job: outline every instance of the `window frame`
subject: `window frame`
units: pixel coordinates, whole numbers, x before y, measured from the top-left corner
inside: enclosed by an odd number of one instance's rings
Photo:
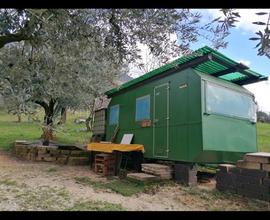
[[[235,89],[227,87],[223,85],[217,84],[217,83],[205,80],[204,81],[204,109],[205,113],[209,115],[211,114],[220,116],[233,118],[250,121],[252,122],[256,122],[256,108],[257,108],[256,104],[254,100],[254,96],[252,94],[244,93],[246,92],[241,92]],[[255,114],[255,118],[253,121],[253,118],[249,117],[243,117],[231,114],[222,113],[214,111],[209,111],[207,107],[207,99],[209,98],[207,95],[207,90],[208,92],[207,86],[210,85],[211,85],[222,88],[226,90],[232,91],[240,94],[247,97],[251,98],[252,101],[254,105],[255,109],[254,108]]]
[[[136,98],[135,105],[135,121],[138,122],[145,120],[149,120],[151,117],[151,97],[149,93],[148,95],[146,95]],[[138,119],[137,118],[137,101],[144,99],[147,98],[148,98],[149,102],[149,114],[148,118]]]
[[[109,125],[118,125],[119,123],[120,108],[120,105],[119,104],[115,104],[117,105],[110,106],[109,115]],[[111,120],[111,110],[112,108],[116,108],[117,107],[118,108],[117,121],[116,123],[112,123]]]

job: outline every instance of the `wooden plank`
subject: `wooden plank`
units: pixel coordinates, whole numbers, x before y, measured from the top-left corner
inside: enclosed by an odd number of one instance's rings
[[[95,118],[98,117],[103,117],[101,116],[105,117],[105,111],[96,111],[95,114]]]
[[[93,127],[93,130],[102,131],[100,130],[105,130],[105,126],[96,126],[98,127]]]
[[[99,121],[95,121],[94,123],[94,127],[98,127],[105,126],[106,123],[105,120],[101,120]]]
[[[94,133],[97,134],[97,132],[100,132],[105,133],[105,127],[103,128],[93,128]]]
[[[244,156],[244,160],[250,162],[265,163],[270,163],[270,153],[264,152],[258,152],[256,153],[249,153]]]
[[[261,164],[256,162],[250,162],[242,160],[238,160],[236,164],[236,166],[240,168],[251,169],[255,169],[260,170],[261,168]]]

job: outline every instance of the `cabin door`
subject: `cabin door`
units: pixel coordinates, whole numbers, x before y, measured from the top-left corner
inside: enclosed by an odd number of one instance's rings
[[[168,157],[169,145],[169,91],[169,83],[165,83],[154,88],[154,95],[153,122],[153,149],[154,157],[161,157],[166,158]]]

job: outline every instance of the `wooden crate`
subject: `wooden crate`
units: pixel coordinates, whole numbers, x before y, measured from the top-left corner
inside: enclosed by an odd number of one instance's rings
[[[115,175],[116,167],[116,159],[114,155],[110,154],[96,154],[95,157],[95,172],[101,174],[105,176],[110,176]]]

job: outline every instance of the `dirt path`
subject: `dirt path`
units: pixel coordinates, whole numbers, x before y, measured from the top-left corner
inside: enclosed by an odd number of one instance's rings
[[[79,202],[85,201],[100,202],[106,202],[106,204],[118,204],[126,210],[145,210],[149,211],[160,210],[175,210],[179,211],[198,210],[209,210],[209,199],[212,199],[212,195],[208,195],[206,191],[211,191],[214,186],[206,187],[202,185],[197,189],[189,192],[190,189],[172,185],[168,186],[160,187],[158,191],[153,194],[141,193],[133,195],[128,197],[114,192],[108,189],[94,189],[93,187],[80,184],[76,182],[75,177],[87,177],[94,181],[106,182],[108,180],[97,175],[86,166],[62,166],[53,164],[32,162],[19,160],[10,154],[5,152],[0,152],[0,211],[5,210],[64,210]],[[249,201],[239,198],[234,202],[224,199],[216,199],[213,197],[215,201],[215,205],[212,209],[222,209],[225,204],[229,207],[235,203],[240,207],[251,208],[244,203],[246,202],[249,206]],[[262,209],[266,209],[268,206],[262,203]],[[199,194],[197,190],[202,190],[203,194]]]

